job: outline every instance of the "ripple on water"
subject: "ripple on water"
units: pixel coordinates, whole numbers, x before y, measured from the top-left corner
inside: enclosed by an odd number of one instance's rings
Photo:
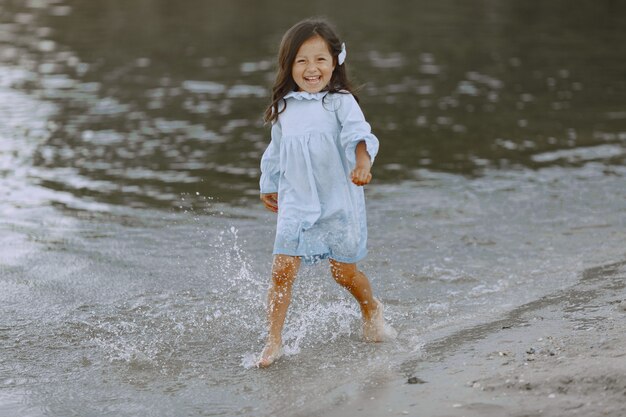
[[[626,151],[625,147],[618,144],[607,144],[605,145],[601,145],[589,147],[580,147],[536,154],[531,157],[533,161],[541,163],[553,163],[559,161],[565,161],[571,163],[598,160],[603,160],[625,156],[626,156]]]
[[[188,91],[192,93],[201,94],[209,94],[216,95],[224,93],[226,90],[226,86],[222,84],[216,82],[208,81],[188,80],[183,82],[182,87]]]

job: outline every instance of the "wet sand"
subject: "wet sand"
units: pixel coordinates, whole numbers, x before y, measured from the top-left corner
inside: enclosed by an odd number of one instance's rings
[[[471,328],[425,346],[422,357],[404,365],[405,374],[383,384],[361,385],[356,395],[344,398],[341,404],[318,413],[327,416],[388,416],[405,415],[427,417],[488,416],[625,416],[626,410],[626,261],[586,270],[576,285],[517,308],[498,320]]]

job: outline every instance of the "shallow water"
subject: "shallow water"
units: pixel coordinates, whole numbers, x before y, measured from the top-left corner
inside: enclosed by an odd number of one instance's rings
[[[193,3],[183,9],[155,1],[93,3],[34,0],[0,2],[0,383],[0,416],[309,415],[342,399],[357,387],[373,387],[406,372],[402,364],[428,357],[422,346],[577,283],[584,268],[624,259],[626,215],[626,57],[616,53],[626,39],[619,22],[624,6],[612,1],[588,3],[572,9],[567,2],[499,4],[455,1],[386,5],[347,2],[330,13],[331,3],[314,5],[306,14],[331,14],[348,40],[349,66],[360,83],[362,104],[382,143],[373,183],[367,190],[371,253],[362,265],[387,308],[388,318],[401,334],[393,343],[373,345],[360,342],[357,306],[331,280],[325,264],[302,270],[285,330],[286,358],[265,372],[250,368],[265,336],[264,301],[274,229],[272,213],[262,211],[257,199],[258,160],[269,138],[260,120],[273,70],[272,58],[281,33],[304,12],[295,4],[276,15],[277,2]]]

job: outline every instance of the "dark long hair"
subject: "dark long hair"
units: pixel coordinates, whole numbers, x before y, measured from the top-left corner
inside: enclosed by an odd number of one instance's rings
[[[272,90],[271,104],[265,109],[264,122],[275,122],[279,115],[286,109],[286,101],[280,106],[281,102],[288,93],[297,90],[297,85],[292,76],[292,69],[296,54],[303,43],[312,37],[319,36],[326,42],[333,58],[335,67],[328,85],[324,90],[330,93],[355,93],[347,75],[346,62],[338,66],[337,57],[341,51],[341,43],[334,29],[326,20],[318,18],[309,18],[297,23],[288,30],[283,37],[280,46],[278,56],[278,70]]]

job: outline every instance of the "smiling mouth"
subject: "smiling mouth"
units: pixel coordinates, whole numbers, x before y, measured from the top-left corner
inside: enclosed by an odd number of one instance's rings
[[[317,76],[313,77],[303,77],[306,82],[311,84],[315,84],[320,82],[321,80],[321,76]]]

